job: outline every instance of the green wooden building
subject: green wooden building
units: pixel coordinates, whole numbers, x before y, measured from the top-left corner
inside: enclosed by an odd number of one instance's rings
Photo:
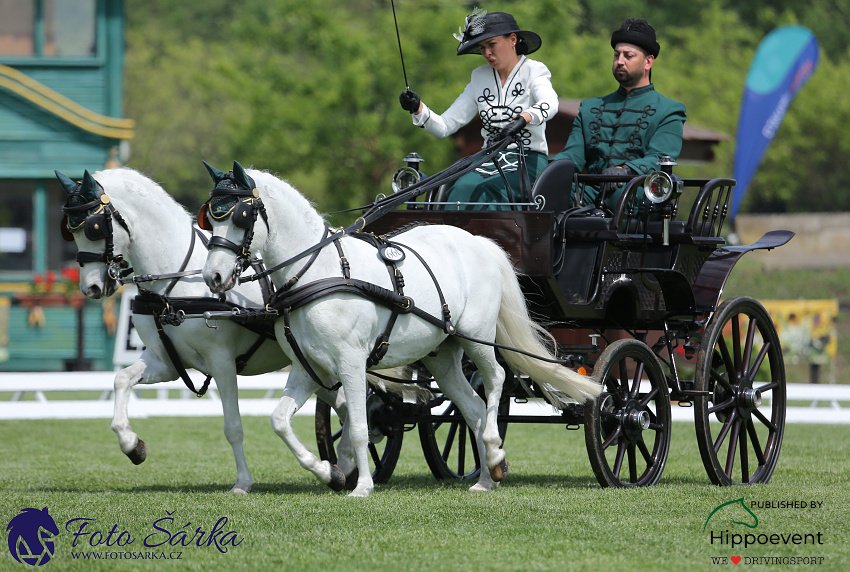
[[[134,122],[121,118],[124,29],[123,0],[0,0],[0,371],[91,369],[111,369],[117,306],[112,302],[85,301],[80,309],[59,299],[45,304],[34,303],[29,294],[44,289],[47,276],[57,276],[51,292],[62,291],[62,271],[76,267],[74,244],[63,241],[59,228],[65,195],[55,178],[54,169],[79,179],[87,168],[90,172],[119,164],[133,135]]]

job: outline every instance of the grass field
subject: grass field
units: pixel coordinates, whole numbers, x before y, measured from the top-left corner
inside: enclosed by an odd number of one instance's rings
[[[245,418],[246,452],[254,477],[254,489],[248,497],[228,494],[235,475],[230,449],[222,435],[220,418],[135,420],[134,427],[150,448],[147,462],[134,467],[120,452],[108,421],[0,421],[0,524],[4,527],[22,508],[47,508],[60,529],[54,557],[43,570],[448,570],[712,570],[718,567],[711,558],[742,556],[741,566],[758,571],[801,567],[781,564],[753,565],[753,557],[824,557],[818,565],[807,569],[846,570],[850,564],[850,529],[846,507],[849,490],[850,427],[788,425],[777,471],[769,485],[723,489],[710,485],[699,458],[692,425],[675,423],[669,463],[659,486],[635,490],[600,490],[588,464],[582,433],[550,425],[511,425],[506,443],[512,473],[494,494],[468,494],[466,482],[436,482],[427,469],[415,432],[407,434],[398,466],[389,484],[379,485],[369,499],[351,499],[323,487],[299,467],[263,418]],[[192,537],[198,527],[207,532],[224,516],[218,539],[228,542],[226,554],[207,544],[182,547],[180,530]],[[743,547],[709,542],[712,532],[722,539],[722,532],[777,538],[780,544]],[[732,522],[746,515],[718,511],[702,531],[715,507],[742,498],[759,520],[754,530]],[[181,553],[181,560],[80,560],[93,551],[116,558],[127,553]],[[65,523],[76,518],[92,518],[85,530],[102,533],[78,538],[76,547]],[[4,547],[0,552],[0,570],[25,570]],[[295,418],[300,435],[312,446],[312,417]],[[143,546],[147,536],[151,545],[170,539],[176,546]],[[89,539],[107,541],[112,530],[111,545],[90,546]],[[777,505],[783,501],[806,502],[806,508]],[[806,544],[781,543],[796,533]],[[115,547],[115,541],[133,538],[133,544]],[[68,527],[78,531],[81,520]]]

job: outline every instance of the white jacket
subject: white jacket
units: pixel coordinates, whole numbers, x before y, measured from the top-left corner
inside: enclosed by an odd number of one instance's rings
[[[482,136],[485,140],[497,133],[512,120],[524,112],[530,113],[533,119],[523,131],[523,143],[527,150],[549,154],[545,134],[545,122],[554,117],[558,109],[558,97],[551,83],[551,73],[543,63],[522,56],[503,87],[495,69],[486,64],[472,71],[471,80],[462,93],[442,115],[435,113],[423,103],[423,112],[412,116],[414,125],[422,127],[429,133],[439,138],[447,137],[468,123],[478,114],[483,122]]]

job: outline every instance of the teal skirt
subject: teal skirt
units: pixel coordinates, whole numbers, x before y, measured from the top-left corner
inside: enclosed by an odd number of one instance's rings
[[[448,210],[512,210],[511,206],[502,206],[494,203],[506,203],[511,202],[503,179],[492,161],[482,165],[477,169],[460,177],[448,191],[446,202],[456,202],[461,204],[444,206]],[[520,197],[520,180],[517,164],[518,153],[514,151],[500,153],[498,159],[513,192],[513,202],[529,202],[531,197]],[[545,154],[531,151],[526,153],[526,164],[530,182],[532,186],[538,175],[548,164],[548,159]],[[464,203],[486,203],[484,204],[462,204]]]

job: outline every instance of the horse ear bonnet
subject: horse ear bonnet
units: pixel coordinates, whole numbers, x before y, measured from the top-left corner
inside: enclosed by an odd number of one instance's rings
[[[213,180],[213,182],[217,184],[225,175],[225,173],[215,168],[205,161],[202,161],[208,172]]]
[[[250,176],[248,176],[243,167],[236,161],[234,161],[233,173],[237,183],[239,184],[242,189],[248,190],[252,190],[256,188],[256,184]]]

